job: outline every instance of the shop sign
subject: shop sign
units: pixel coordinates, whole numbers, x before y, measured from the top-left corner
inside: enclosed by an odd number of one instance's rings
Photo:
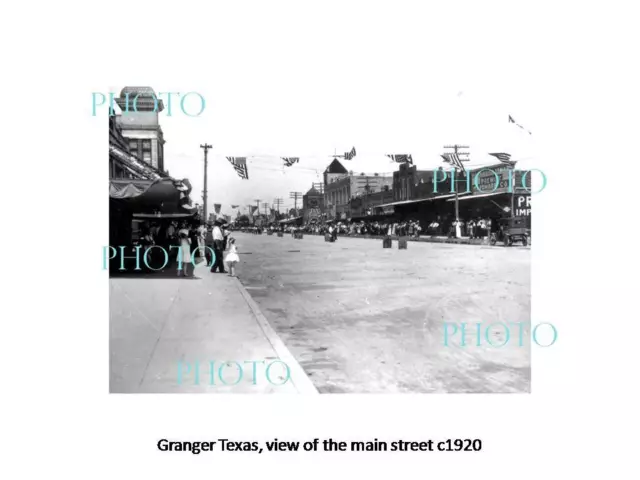
[[[516,195],[514,199],[514,208],[515,206],[514,215],[517,216],[531,216],[531,195]]]
[[[518,170],[512,171],[510,167],[503,165],[497,165],[474,170],[469,173],[469,188],[473,194],[502,193],[522,191],[522,176],[525,171]],[[459,178],[458,183],[458,189],[466,189],[466,182]],[[530,180],[531,174],[528,174],[526,180],[527,187],[530,189]]]

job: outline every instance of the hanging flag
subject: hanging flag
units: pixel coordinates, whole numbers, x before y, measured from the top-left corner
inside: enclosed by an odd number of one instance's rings
[[[214,210],[216,215],[219,215],[221,210],[221,204],[214,204]]]
[[[521,129],[527,131],[531,136],[531,132],[526,129],[521,125],[516,122],[510,114],[508,117],[508,122],[511,123],[515,124],[517,126]]]
[[[356,151],[354,146],[350,152],[345,152],[344,157],[345,160],[352,160],[356,155]]]
[[[408,154],[387,154],[386,156],[390,158],[393,162],[400,163],[408,163],[413,165],[412,155]]]
[[[459,157],[457,153],[446,153],[440,156],[445,160],[445,162],[453,166],[458,170],[465,172],[465,169],[460,158]]]
[[[511,160],[510,159],[511,155],[510,154],[502,153],[490,153],[489,155],[496,157],[499,160],[503,163],[512,167],[516,165],[517,161]]]
[[[246,157],[226,157],[229,162],[231,163],[238,174],[240,178],[248,180],[248,170],[246,162]]]
[[[239,207],[239,205],[231,205],[231,208],[234,209]]]
[[[511,155],[507,153],[490,153],[488,154],[495,157],[503,163],[514,166],[516,163],[516,161],[510,161]]]
[[[299,158],[297,157],[281,157],[281,158],[284,162],[285,166],[289,167],[293,165],[294,164],[299,162]]]

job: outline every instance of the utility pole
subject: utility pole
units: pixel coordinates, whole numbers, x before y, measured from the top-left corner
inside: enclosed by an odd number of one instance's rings
[[[254,201],[256,202],[257,210],[256,208],[256,213],[259,217],[260,213],[260,203],[261,199],[254,199]],[[252,206],[248,207],[251,209],[252,209]],[[254,222],[255,224],[255,219]]]
[[[454,183],[455,201],[455,219],[456,225],[454,228],[454,235],[457,239],[458,233],[459,218],[459,199],[457,185],[458,176],[459,170],[459,166],[453,165],[455,169]],[[454,144],[454,145],[445,146],[442,148],[449,149],[453,149],[455,154],[457,155],[461,162],[464,161],[468,161],[468,158],[460,158],[461,155],[469,156],[469,152],[461,152],[457,149],[464,148],[470,148],[469,146],[461,145]]]
[[[275,203],[277,210],[279,216],[280,213],[280,205],[284,204],[283,203],[283,199],[281,198],[275,198],[274,201],[274,205]]]
[[[459,172],[458,167],[454,165],[455,169],[454,187],[455,195],[455,217],[457,222],[459,219],[459,198],[457,188],[457,181]],[[456,145],[445,146],[442,148],[449,149],[454,149],[454,153],[458,155],[458,156],[463,155],[467,156],[470,154],[467,152],[459,152],[458,149],[463,148],[471,148],[468,146],[460,145],[454,144]],[[461,159],[461,161],[467,161],[468,158]]]
[[[203,214],[204,218],[203,220],[203,224],[206,225],[208,220],[207,217],[207,207],[208,203],[207,196],[207,180],[208,158],[208,150],[212,148],[212,145],[206,144],[200,146],[204,151],[204,181],[203,204]]]
[[[296,213],[296,216],[298,216],[297,202],[299,198],[302,198],[302,193],[300,192],[290,192],[290,199],[294,199],[294,209]]]

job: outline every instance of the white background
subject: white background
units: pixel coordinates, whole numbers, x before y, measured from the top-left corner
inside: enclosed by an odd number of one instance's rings
[[[39,2],[2,8],[3,100],[2,130],[4,276],[2,346],[2,458],[3,478],[282,478],[531,478],[632,477],[637,431],[637,296],[637,163],[638,106],[637,39],[633,2],[455,2],[426,7],[426,2],[341,2],[105,2]],[[538,163],[550,179],[546,190],[535,198],[533,265],[533,322],[554,322],[560,333],[555,347],[533,350],[533,395],[419,395],[319,396],[315,398],[244,396],[117,396],[108,394],[108,277],[101,269],[101,249],[108,237],[106,118],[91,116],[91,91],[107,91],[111,85],[183,85],[180,92],[214,84],[225,88],[209,94],[240,104],[248,116],[267,121],[271,110],[293,103],[284,89],[274,96],[251,94],[253,102],[241,100],[248,87],[247,65],[255,65],[252,78],[259,85],[274,86],[302,63],[306,88],[294,90],[298,103],[322,104],[313,94],[327,88],[326,97],[345,101],[349,91],[367,87],[373,103],[391,114],[396,106],[405,123],[411,113],[416,124],[407,142],[420,143],[422,110],[411,111],[411,101],[423,92],[492,91],[497,103],[525,112],[518,120],[535,134]],[[157,440],[269,439],[329,438],[338,440],[482,438],[482,453],[381,453],[165,454],[156,449]],[[323,131],[303,107],[295,115],[320,137]],[[354,121],[363,133],[367,115],[359,113]],[[347,127],[337,112],[335,130]]]

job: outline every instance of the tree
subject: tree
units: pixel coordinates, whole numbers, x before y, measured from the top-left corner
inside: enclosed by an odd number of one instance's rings
[[[293,208],[292,207],[289,211],[289,216],[294,217],[296,216],[296,210]]]
[[[249,219],[247,215],[242,215],[238,217],[237,222],[239,224],[243,225],[247,225],[250,223]]]

